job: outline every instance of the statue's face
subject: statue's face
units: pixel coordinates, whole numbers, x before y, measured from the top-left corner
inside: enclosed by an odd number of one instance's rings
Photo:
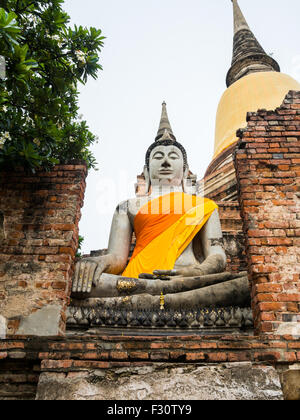
[[[184,161],[182,153],[180,149],[175,146],[171,145],[169,146],[159,145],[153,149],[150,155],[149,164],[149,174],[152,185],[161,185],[180,186],[182,182],[184,174]]]

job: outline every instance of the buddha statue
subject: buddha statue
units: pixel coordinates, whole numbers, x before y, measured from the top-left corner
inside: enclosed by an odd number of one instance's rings
[[[82,259],[76,264],[72,290],[73,301],[79,306],[111,308],[126,307],[130,309],[164,308],[169,309],[176,309],[184,307],[197,308],[216,306],[248,306],[250,297],[247,273],[225,273],[226,259],[217,204],[211,200],[189,193],[188,177],[189,169],[185,148],[174,138],[164,110],[158,138],[149,148],[146,154],[144,173],[146,184],[145,195],[126,200],[118,205],[113,217],[107,254],[101,256]],[[136,237],[136,244],[133,254],[128,262],[133,233]]]

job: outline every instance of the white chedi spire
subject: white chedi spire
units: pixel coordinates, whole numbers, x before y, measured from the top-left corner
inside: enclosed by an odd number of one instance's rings
[[[166,106],[166,102],[164,101],[162,104],[162,111],[161,118],[157,135],[155,141],[161,140],[162,137],[165,133],[166,130],[169,134],[170,137],[174,142],[176,139],[173,133],[169,120]]]
[[[235,35],[238,31],[246,29],[246,30],[250,30],[249,26],[240,8],[237,0],[231,0],[233,4],[234,24],[234,33]]]

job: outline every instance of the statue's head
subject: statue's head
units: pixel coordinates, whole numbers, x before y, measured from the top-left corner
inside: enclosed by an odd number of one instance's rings
[[[161,140],[157,141],[150,146],[146,154],[146,163],[144,172],[146,180],[148,181],[149,185],[156,185],[183,186],[184,179],[186,179],[188,172],[187,154],[183,146],[179,142],[172,140],[166,131]]]

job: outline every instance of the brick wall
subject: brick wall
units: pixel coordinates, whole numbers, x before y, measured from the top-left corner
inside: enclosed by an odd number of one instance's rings
[[[33,176],[20,171],[0,174],[0,313],[2,318],[7,324],[7,334],[19,333],[33,335],[54,335],[63,334],[65,327],[65,311],[69,298],[74,258],[78,245],[78,223],[80,218],[85,188],[86,166],[78,165],[61,165],[56,167],[50,172],[40,172]]]
[[[2,360],[0,364],[0,400],[33,400],[35,399],[37,387],[40,375],[40,365],[39,361],[23,360],[19,358],[20,354],[17,350],[11,354],[11,359]]]
[[[259,333],[282,334],[289,334],[300,337],[300,166],[300,92],[291,91],[286,97],[282,106],[274,111],[260,110],[256,113],[249,113],[247,117],[248,127],[238,133],[240,138],[235,160],[238,182],[241,211],[246,239],[246,251],[252,287],[252,304],[256,329]]]
[[[243,231],[243,226],[240,211],[239,202],[223,202],[217,202],[219,208],[219,212],[222,230],[225,250],[227,258],[227,264],[226,271],[237,272],[247,271],[247,265],[245,251],[245,239]]]
[[[68,369],[72,367],[86,366],[91,368],[96,367],[110,367],[130,366],[130,363],[163,362],[191,363],[198,362],[212,363],[221,362],[240,362],[269,363],[273,365],[280,363],[300,362],[300,345],[296,338],[292,339],[288,336],[273,336],[267,341],[265,336],[259,337],[246,334],[214,335],[200,335],[142,336],[122,335],[76,335],[60,339],[60,338],[43,337],[43,338],[18,336],[0,342],[0,357],[4,363],[13,359],[21,361],[42,362],[42,367]]]

